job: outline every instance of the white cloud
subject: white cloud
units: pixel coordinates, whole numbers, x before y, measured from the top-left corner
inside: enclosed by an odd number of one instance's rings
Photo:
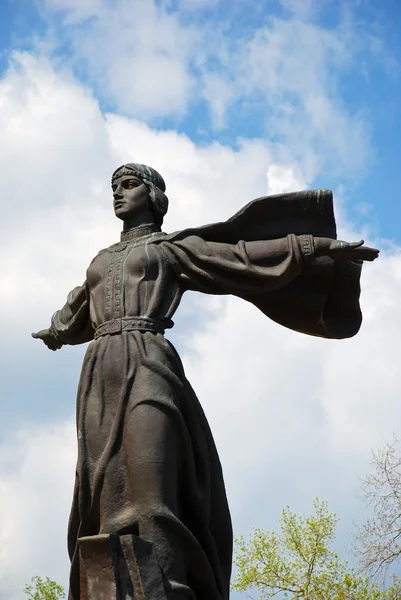
[[[215,130],[223,129],[226,124],[226,116],[227,108],[234,99],[234,91],[230,82],[224,79],[221,73],[206,72],[203,77],[203,96],[209,105],[212,118],[212,124]]]
[[[177,14],[169,12],[152,0],[121,0],[111,3],[99,0],[86,5],[74,0],[45,0],[44,13],[47,17],[50,11],[62,12],[66,26],[61,32],[68,37],[75,60],[81,68],[85,65],[90,79],[96,88],[100,88],[103,98],[116,104],[118,109],[126,114],[143,118],[161,117],[185,114],[192,91],[193,79],[188,62],[197,38],[197,31],[190,27],[181,27]]]
[[[179,4],[181,9],[189,9],[187,10],[201,9],[215,7],[220,4],[221,0],[180,0]]]
[[[366,55],[377,56],[376,47],[381,46],[380,60],[386,59],[382,40],[361,28],[352,20],[350,10],[337,26],[329,29],[312,20],[317,3],[283,0],[282,4],[288,11],[288,17],[264,16],[246,36],[239,34],[237,25],[244,8],[235,5],[218,20],[188,19],[180,4],[119,0],[112,5],[104,0],[93,1],[83,8],[76,0],[45,0],[45,16],[63,13],[65,26],[60,30],[61,41],[67,40],[74,53],[72,62],[80,72],[85,72],[101,97],[128,116],[148,120],[170,117],[181,119],[187,115],[191,107],[206,101],[214,129],[236,129],[238,112],[247,114],[250,121],[263,116],[268,138],[280,141],[300,166],[305,180],[311,180],[325,169],[342,176],[360,174],[370,166],[371,148],[368,115],[353,112],[341,102],[340,76],[354,72],[357,76],[366,70]],[[193,8],[210,5],[212,0],[182,0]],[[363,52],[365,61],[359,60]]]
[[[342,173],[351,174],[363,170],[369,162],[371,150],[368,127],[362,116],[350,113],[340,100],[338,88],[338,76],[342,71],[352,68],[357,51],[351,31],[344,27],[327,30],[318,25],[304,22],[298,18],[286,20],[271,17],[268,24],[255,32],[250,41],[241,48],[233,62],[239,65],[237,84],[243,97],[263,96],[270,114],[268,122],[270,136],[278,136],[301,164],[306,178],[312,179],[328,165],[332,171],[338,161]]]
[[[296,190],[301,190],[306,188],[305,182],[301,179],[301,175],[296,165],[286,166],[272,163],[268,166],[267,173],[267,177],[269,193],[274,194],[278,194]]]
[[[41,0],[41,4],[46,10],[62,11],[68,24],[71,24],[84,21],[96,15],[102,8],[104,4],[103,0],[85,0],[85,2],[81,2],[80,0]]]
[[[5,203],[5,214],[23,218],[23,210],[54,208],[61,206],[82,204],[90,186],[95,187],[97,182],[94,169],[99,167],[102,161],[107,164],[107,155],[103,150],[106,144],[103,120],[97,103],[88,89],[74,81],[67,70],[57,75],[46,58],[37,58],[25,53],[14,53],[9,71],[0,83],[0,104],[1,108],[0,123],[1,133],[0,158],[6,177],[0,182],[2,198],[7,198],[12,190],[12,201]],[[74,187],[70,187],[71,173],[76,173],[79,179],[74,178]],[[100,150],[94,161],[93,150],[96,146]],[[81,198],[76,197],[77,183],[81,193]],[[56,163],[61,167],[57,173],[53,170]],[[57,184],[57,195],[54,189]]]
[[[291,13],[296,15],[304,20],[310,20],[314,15],[317,10],[322,8],[322,4],[317,1],[319,0],[280,0],[280,3],[284,9]]]
[[[22,428],[19,432],[0,445],[0,513],[2,517],[0,529],[0,597],[5,600],[20,600],[24,586],[36,574],[47,576],[65,585],[67,581],[68,563],[66,544],[67,521],[71,503],[75,472],[75,422],[48,424],[40,428]]]

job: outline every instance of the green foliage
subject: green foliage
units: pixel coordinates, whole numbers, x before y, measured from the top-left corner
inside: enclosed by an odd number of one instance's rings
[[[25,586],[24,593],[32,600],[60,600],[65,598],[65,593],[63,587],[47,577],[44,581],[40,576],[33,576],[30,584]]]
[[[232,586],[237,591],[256,589],[261,593],[261,599],[268,600],[274,597],[289,600],[396,600],[401,598],[401,581],[394,577],[392,586],[383,591],[368,577],[362,577],[345,562],[340,561],[338,554],[332,549],[338,520],[334,513],[328,513],[328,504],[317,499],[314,502],[314,513],[308,517],[298,516],[290,512],[289,506],[283,511],[280,523],[281,533],[255,528],[248,542],[242,537],[235,539],[236,545],[235,562],[238,572]]]

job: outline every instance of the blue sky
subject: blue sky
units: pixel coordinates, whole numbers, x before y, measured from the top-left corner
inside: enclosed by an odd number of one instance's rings
[[[0,241],[5,259],[0,279],[0,324],[7,343],[0,348],[1,366],[0,389],[0,516],[0,540],[0,599],[19,600],[23,582],[36,572],[53,577],[66,585],[68,571],[65,538],[75,461],[74,402],[84,347],[72,347],[53,354],[29,337],[30,332],[46,326],[53,312],[62,305],[69,290],[82,282],[88,264],[97,251],[118,239],[119,227],[111,212],[110,174],[123,161],[135,160],[155,166],[165,177],[171,207],[165,223],[167,231],[227,218],[251,199],[269,193],[320,187],[334,189],[340,237],[365,240],[383,249],[379,262],[364,267],[362,283],[363,328],[354,339],[340,343],[317,340],[282,329],[236,299],[187,296],[177,314],[176,326],[169,336],[181,354],[188,375],[208,415],[222,459],[236,533],[247,533],[252,526],[275,527],[284,505],[308,512],[315,496],[327,499],[340,518],[338,548],[345,553],[350,544],[353,522],[364,515],[359,499],[359,479],[369,468],[370,451],[389,439],[401,416],[397,334],[401,323],[400,133],[401,127],[401,5],[396,1],[281,0],[253,3],[249,0],[37,0],[4,0],[0,5],[0,187],[3,211]],[[30,536],[24,549],[17,542],[17,534]]]
[[[351,115],[363,115],[371,148],[370,158],[356,177],[340,168],[334,174],[331,164],[323,177],[316,176],[312,184],[333,187],[337,179],[346,178],[353,201],[349,208],[354,219],[359,220],[358,209],[362,203],[369,210],[380,235],[398,240],[399,203],[395,199],[400,195],[401,185],[397,175],[399,166],[400,140],[396,133],[400,127],[400,72],[399,57],[401,51],[399,33],[401,6],[396,0],[386,2],[366,1],[343,3],[337,1],[286,3],[269,1],[259,2],[256,8],[246,1],[195,3],[198,9],[183,11],[180,2],[157,2],[158,10],[176,16],[184,28],[196,28],[201,24],[208,32],[207,37],[211,44],[219,40],[212,34],[223,29],[227,52],[233,51],[233,61],[239,46],[251,38],[255,31],[277,18],[285,20],[294,15],[294,5],[298,11],[297,16],[328,31],[332,31],[351,22],[355,38],[354,57],[330,82],[335,85],[335,95]],[[54,58],[70,65],[79,80],[93,88],[103,111],[115,111],[119,103],[93,75],[84,60],[71,60],[71,49],[76,31],[93,31],[91,23],[96,22],[96,15],[89,15],[82,21],[65,26],[65,16],[71,14],[68,9],[72,3],[44,2],[33,3],[22,0],[8,0],[0,7],[1,73],[7,69],[12,50],[31,49],[51,36],[51,53]],[[202,96],[195,93],[183,112],[159,111],[145,120],[158,129],[174,129],[201,144],[214,140],[235,147],[238,137],[258,137],[281,140],[280,131],[271,131],[270,120],[275,111],[266,100],[255,92],[251,98],[237,97],[227,107],[224,126],[212,127],[210,108]],[[225,76],[233,77],[216,53],[210,52],[205,59],[210,67]],[[189,59],[189,70],[196,77],[200,72],[195,55]],[[288,93],[288,102],[296,108],[299,102],[296,94]],[[120,113],[131,113],[120,108]]]

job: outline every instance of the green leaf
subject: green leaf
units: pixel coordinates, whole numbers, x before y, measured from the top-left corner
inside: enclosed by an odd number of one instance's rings
[[[32,600],[61,600],[65,598],[65,592],[63,587],[47,577],[44,581],[40,576],[34,575],[31,580],[31,584],[27,584],[24,589],[24,593]]]

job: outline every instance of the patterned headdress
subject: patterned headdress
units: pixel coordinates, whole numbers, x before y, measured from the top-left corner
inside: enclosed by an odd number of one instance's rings
[[[157,225],[161,226],[164,216],[167,212],[168,208],[168,199],[165,194],[166,186],[163,178],[156,170],[149,166],[138,163],[126,163],[118,168],[112,175],[112,182],[117,176],[130,175],[134,175],[141,179],[148,187],[152,204],[152,208]]]

